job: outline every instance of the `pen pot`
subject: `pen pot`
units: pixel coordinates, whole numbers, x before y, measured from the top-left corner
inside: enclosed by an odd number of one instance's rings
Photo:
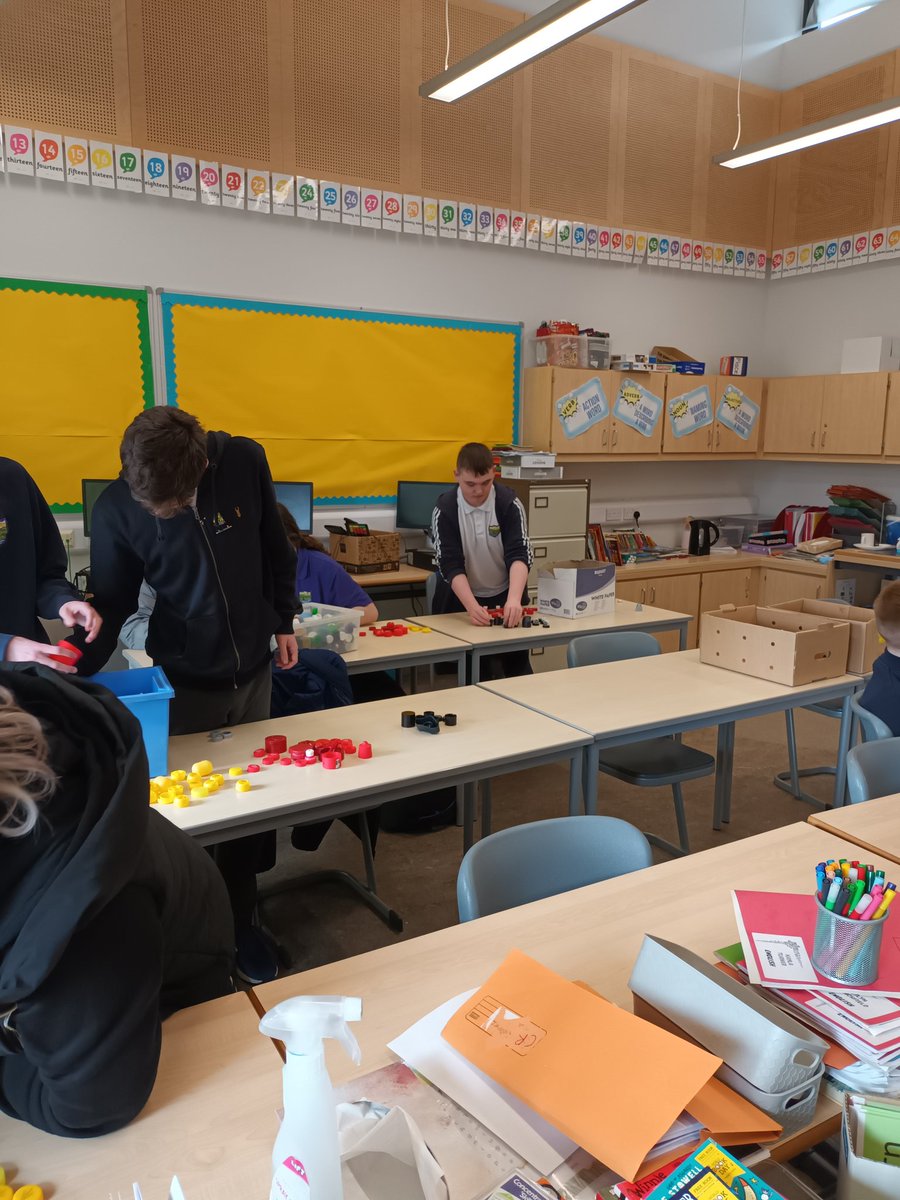
[[[813,965],[820,974],[836,982],[850,985],[863,986],[873,983],[877,978],[884,925],[889,913],[876,920],[861,921],[840,915],[817,903],[817,913],[812,960]]]

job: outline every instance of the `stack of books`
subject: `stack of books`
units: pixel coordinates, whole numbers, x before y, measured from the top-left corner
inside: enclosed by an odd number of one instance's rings
[[[753,553],[768,554],[793,549],[793,545],[787,533],[784,529],[752,534],[743,545],[743,550]]]

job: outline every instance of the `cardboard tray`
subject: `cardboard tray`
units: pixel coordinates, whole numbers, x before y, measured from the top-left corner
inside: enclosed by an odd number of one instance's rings
[[[797,686],[846,674],[850,639],[850,623],[780,608],[724,605],[718,610],[701,614],[699,648],[700,662],[773,681],[788,686]]]
[[[870,673],[875,660],[882,651],[872,609],[830,601],[805,598],[771,605],[771,608],[821,616],[831,620],[846,621],[850,624],[850,635],[847,672],[864,675]]]
[[[803,1025],[686,948],[657,937],[646,934],[628,984],[632,992],[703,1047],[720,1058],[745,1081],[765,1094],[780,1093],[804,1084],[820,1073],[827,1045]],[[768,1112],[772,1112],[745,1092],[741,1093]]]

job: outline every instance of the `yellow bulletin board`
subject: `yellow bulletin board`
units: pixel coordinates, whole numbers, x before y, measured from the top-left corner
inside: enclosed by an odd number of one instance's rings
[[[55,512],[80,512],[82,478],[115,478],[120,468],[118,448],[124,429],[141,410],[154,404],[147,295],[146,291],[0,278],[0,361],[3,367],[0,388],[0,454],[19,461],[30,473]]]
[[[442,480],[449,478],[459,447],[467,441],[508,442],[514,439],[518,418],[521,326],[356,310],[331,309],[169,293],[161,294],[168,402],[192,412],[208,428],[251,437],[264,445],[274,479],[313,481],[316,505],[392,503],[398,479]]]

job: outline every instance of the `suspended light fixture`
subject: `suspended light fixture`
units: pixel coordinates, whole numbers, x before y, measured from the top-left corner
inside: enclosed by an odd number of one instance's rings
[[[645,2],[645,0],[560,0],[420,86],[419,93],[424,97],[451,103],[580,36],[587,31]]]

